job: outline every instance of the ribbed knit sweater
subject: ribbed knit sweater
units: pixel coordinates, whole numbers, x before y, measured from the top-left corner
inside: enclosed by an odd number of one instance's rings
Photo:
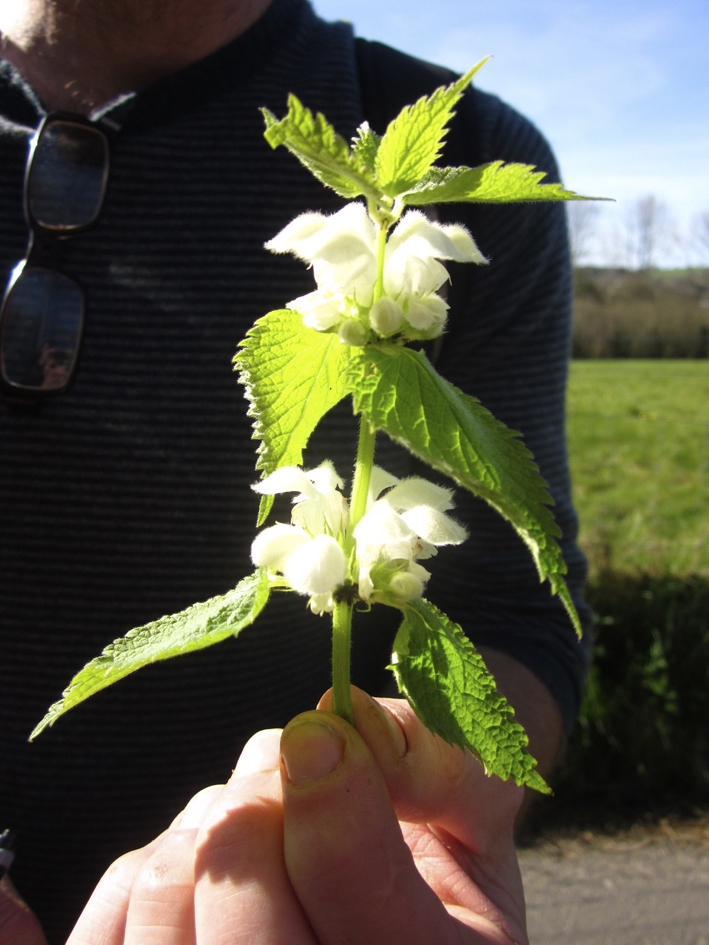
[[[282,115],[289,90],[349,137],[365,117],[352,30],[319,20],[305,0],[277,0],[252,30],[208,58],[152,86],[105,114],[119,123],[103,215],[96,229],[66,241],[62,267],[85,287],[89,314],[75,386],[32,415],[0,404],[0,827],[12,827],[20,837],[13,877],[55,943],[62,942],[96,881],[113,858],[157,834],[200,787],[228,777],[243,741],[258,728],[282,725],[294,714],[312,706],[329,684],[330,626],[307,611],[304,598],[277,594],[255,626],[213,649],[147,668],[85,703],[30,746],[26,736],[76,671],[113,639],[133,627],[228,590],[253,569],[248,558],[257,509],[253,444],[245,400],[230,366],[237,344],[256,318],[313,288],[312,274],[297,260],[267,254],[262,245],[303,210],[335,211],[342,204],[282,149],[273,153],[263,139],[259,105]],[[571,502],[564,443],[564,394],[569,346],[570,277],[563,207],[529,205],[481,208],[445,207],[440,218],[465,222],[492,263],[487,267],[451,265],[451,324],[436,361],[439,371],[524,435],[555,497],[572,588],[578,599],[584,574]],[[427,596],[462,624],[475,642],[494,646],[523,661],[552,689],[570,725],[578,708],[586,660],[561,607],[538,580],[528,553],[512,529],[487,506],[458,490],[457,515],[471,530],[468,542],[435,558]],[[44,111],[22,79],[6,63],[0,70],[0,271],[8,274],[27,248],[21,185],[29,139]],[[553,157],[536,128],[496,98],[478,91],[467,96],[456,119],[458,140],[469,140],[477,162],[499,159],[534,164],[558,179]],[[396,620],[394,611],[379,608],[355,621],[354,680],[374,693],[381,688]],[[325,421],[307,454],[308,467],[329,456],[343,476],[350,475],[357,432],[347,405]],[[409,456],[381,436],[377,461],[399,476],[413,469]],[[442,73],[432,68],[430,89]]]

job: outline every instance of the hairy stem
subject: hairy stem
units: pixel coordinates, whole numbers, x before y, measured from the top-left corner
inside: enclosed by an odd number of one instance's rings
[[[377,275],[373,292],[373,302],[376,302],[384,293],[384,266],[387,235],[387,226],[377,223],[378,234],[377,249]]]
[[[366,415],[362,414],[360,418],[360,425],[358,446],[352,490],[350,498],[350,526],[348,531],[350,537],[354,529],[365,513],[373,463],[376,433],[372,428]],[[346,553],[351,549],[347,548]]]
[[[350,652],[352,609],[352,604],[346,600],[335,604],[332,617],[333,625],[332,652],[332,679],[333,693],[332,710],[354,726],[354,721],[350,685]]]
[[[353,724],[353,715],[350,688],[350,649],[351,643],[352,601],[344,600],[336,603],[333,613],[332,677],[333,689],[333,711]],[[376,432],[371,426],[367,417],[361,414],[358,447],[350,503],[350,520],[345,541],[344,551],[351,564],[355,562],[354,550],[355,544],[353,533],[354,529],[366,511],[375,448]],[[377,276],[373,296],[374,302],[384,293],[384,267],[387,233],[387,227],[378,223]],[[351,574],[350,578],[354,584],[358,579],[358,574]]]

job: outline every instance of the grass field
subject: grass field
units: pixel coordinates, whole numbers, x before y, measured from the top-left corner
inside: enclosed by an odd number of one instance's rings
[[[581,522],[581,543],[591,562],[592,574],[606,569],[709,576],[709,360],[623,360],[577,360],[572,363],[568,397],[568,438],[575,499]]]
[[[555,797],[538,803],[527,826],[528,837],[568,830],[609,830],[669,816],[690,817],[709,810],[709,687],[709,360],[617,360],[577,360],[572,363],[568,400],[568,434],[576,503],[581,519],[581,544],[592,563],[587,598],[596,615],[593,664],[579,721],[553,783]]]

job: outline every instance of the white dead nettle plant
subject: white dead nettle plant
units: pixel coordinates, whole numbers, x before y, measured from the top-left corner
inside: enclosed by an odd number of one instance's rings
[[[403,621],[393,645],[392,663],[399,686],[428,728],[451,743],[474,751],[489,772],[548,791],[526,749],[526,736],[464,631],[422,596],[430,573],[421,565],[444,545],[457,545],[466,538],[466,529],[451,516],[453,491],[418,477],[400,480],[373,464],[376,434],[383,431],[426,463],[488,503],[510,522],[530,550],[541,580],[548,579],[580,633],[579,620],[567,589],[549,493],[520,437],[496,420],[480,403],[442,378],[423,354],[406,343],[435,338],[445,329],[448,306],[439,293],[448,276],[443,261],[488,263],[465,226],[433,223],[417,208],[459,201],[489,203],[581,199],[528,166],[497,161],[476,168],[436,166],[454,108],[480,64],[459,80],[404,109],[381,138],[364,124],[349,146],[320,114],[315,116],[292,95],[283,120],[264,110],[270,146],[285,145],[318,178],[350,203],[330,217],[316,212],[300,215],[266,244],[275,253],[291,253],[312,267],[317,288],[257,320],[240,345],[235,360],[250,406],[262,479],[254,488],[261,496],[258,526],[265,524],[276,494],[294,494],[290,522],[271,525],[257,534],[251,549],[256,570],[228,593],[131,631],[80,671],[35,730],[34,735],[84,699],[144,665],[218,643],[253,623],[276,587],[306,596],[314,613],[333,615],[333,710],[352,721],[349,670],[352,611],[382,604],[399,609]],[[330,462],[303,470],[303,451],[323,415],[348,396],[361,423],[350,496]]]

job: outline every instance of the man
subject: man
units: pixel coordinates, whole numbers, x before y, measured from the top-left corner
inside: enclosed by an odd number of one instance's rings
[[[261,246],[303,209],[333,211],[341,205],[284,152],[271,152],[263,140],[259,105],[281,114],[289,91],[325,114],[346,137],[386,99],[394,77],[373,75],[366,48],[355,44],[348,26],[322,23],[303,0],[104,0],[23,0],[3,9],[4,65],[0,95],[2,165],[0,259],[8,276],[28,244],[21,200],[27,141],[46,110],[67,110],[101,120],[113,138],[108,186],[99,225],[55,245],[58,269],[82,285],[88,305],[82,352],[73,387],[34,410],[0,403],[2,534],[0,673],[2,764],[0,819],[19,834],[13,877],[53,943],[63,941],[106,865],[126,849],[147,844],[202,786],[226,778],[239,747],[256,728],[277,727],[315,701],[328,684],[328,624],[316,621],[295,597],[280,597],[242,638],[192,657],[148,669],[93,699],[29,747],[26,735],[75,670],[127,629],[227,590],[250,570],[248,556],[256,507],[249,421],[229,364],[236,345],[256,317],[313,288],[310,274],[293,259],[270,257]],[[555,495],[573,586],[579,592],[584,565],[573,544],[574,526],[563,448],[563,396],[568,345],[569,275],[562,210],[557,207],[519,207],[472,211],[454,207],[449,218],[465,220],[492,263],[484,272],[452,272],[452,325],[438,356],[438,369],[523,433]],[[530,734],[532,750],[548,774],[577,707],[585,658],[561,609],[538,582],[525,550],[509,528],[481,504],[458,493],[459,512],[473,536],[461,549],[439,557],[430,597],[469,630]],[[460,109],[458,141],[470,141],[471,164],[496,159],[524,161],[556,173],[548,148],[533,127],[493,98],[476,92]],[[355,629],[354,677],[369,692],[380,692],[393,625],[385,608]],[[486,833],[509,838],[516,801],[509,802],[510,788],[465,769],[472,807],[449,818],[469,851],[481,817],[477,791],[488,809],[497,790],[504,824]],[[327,420],[312,442],[308,465],[330,456],[343,474],[353,454],[353,430],[345,409]],[[378,799],[383,816],[408,809],[362,726],[365,741],[344,754],[340,800],[347,799],[348,757],[368,758],[354,783],[369,782],[374,760],[393,800]],[[382,441],[377,460],[395,474],[407,474],[409,458]],[[441,766],[426,751],[413,781],[425,785]],[[286,840],[299,823],[285,783]],[[295,898],[312,922],[305,879]],[[427,71],[429,91],[446,79],[433,66]],[[357,865],[366,874],[368,849],[364,833]],[[10,900],[5,886],[7,913],[26,921]],[[454,751],[445,764],[462,763]]]

